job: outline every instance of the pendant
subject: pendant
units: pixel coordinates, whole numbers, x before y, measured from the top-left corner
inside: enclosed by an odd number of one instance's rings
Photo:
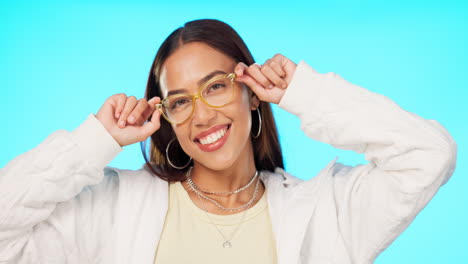
[[[228,241],[227,241],[223,243],[223,248],[231,248],[232,246],[230,242]]]

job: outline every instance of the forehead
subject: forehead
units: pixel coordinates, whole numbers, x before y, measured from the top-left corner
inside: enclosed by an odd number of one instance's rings
[[[222,71],[228,73],[233,71],[236,63],[233,59],[217,50],[203,43],[197,42],[185,44],[179,48],[171,55],[168,58],[162,66],[160,80],[162,96],[166,97],[168,92],[172,90],[185,89],[188,91],[193,91],[198,89],[198,82],[206,76],[214,71]]]

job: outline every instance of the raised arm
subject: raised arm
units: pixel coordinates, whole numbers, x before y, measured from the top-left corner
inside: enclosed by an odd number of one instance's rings
[[[340,233],[353,263],[369,263],[401,233],[430,200],[440,187],[453,173],[456,161],[456,145],[450,135],[437,121],[424,119],[402,109],[390,99],[350,83],[334,73],[319,74],[303,61],[293,70],[289,70],[288,89],[282,89],[277,85],[269,90],[258,77],[255,83],[248,79],[256,94],[273,102],[278,102],[280,107],[298,116],[301,120],[302,129],[309,137],[341,149],[351,150],[364,154],[368,164],[355,167],[335,165],[331,191],[334,198],[331,206],[335,206]],[[262,66],[259,70],[267,75],[268,71]]]
[[[378,254],[382,251],[403,231],[453,173],[456,161],[456,144],[446,130],[436,120],[426,120],[402,109],[390,99],[350,83],[333,73],[320,74],[302,61],[298,66],[293,79],[279,106],[300,117],[303,131],[313,139],[330,144],[341,149],[351,150],[364,154],[368,164],[352,168],[345,165],[336,169],[334,177],[334,193],[337,210],[338,224],[350,257],[356,263],[371,263]]]
[[[78,244],[79,238],[89,236],[92,228],[96,227],[98,220],[110,224],[111,218],[105,212],[100,220],[92,217],[94,206],[102,207],[103,211],[112,207],[103,206],[106,201],[113,201],[118,178],[111,173],[107,173],[106,181],[97,187],[88,187],[102,182],[104,177],[104,168],[122,149],[108,133],[95,117],[91,114],[77,129],[71,132],[63,130],[56,131],[37,147],[15,158],[0,170],[0,239],[0,263],[33,263],[37,261],[43,263],[54,262],[58,261],[64,263],[71,259],[83,259],[86,255],[86,249],[91,249],[98,243],[97,239],[90,240],[83,244]],[[79,194],[78,199],[72,199]],[[96,195],[95,189],[99,190]]]
[[[159,113],[155,114],[155,104],[159,98],[147,102],[146,99],[135,100],[122,94],[118,94],[108,98],[95,117],[93,113],[75,130],[71,132],[63,130],[56,131],[37,147],[15,158],[0,170],[0,263],[83,263],[96,262],[102,257],[103,247],[110,236],[116,207],[119,183],[118,171],[105,166],[121,151],[122,147],[145,139],[159,128]]]

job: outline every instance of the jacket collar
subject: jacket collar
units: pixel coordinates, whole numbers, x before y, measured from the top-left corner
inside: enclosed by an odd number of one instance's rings
[[[323,189],[323,181],[327,179],[331,169],[336,162],[336,158],[320,171],[318,175],[307,181],[302,180],[284,171],[283,169],[277,168],[274,173],[265,171],[262,171],[260,177],[265,184],[269,211],[274,235],[275,235],[278,264],[285,263],[298,263],[301,249],[307,228],[315,209],[321,186]],[[294,199],[298,197],[302,200]],[[307,209],[303,206],[307,204]]]

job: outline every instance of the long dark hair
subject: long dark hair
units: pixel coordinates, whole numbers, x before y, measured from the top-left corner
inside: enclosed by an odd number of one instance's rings
[[[249,66],[255,62],[250,52],[242,39],[232,27],[222,21],[211,19],[189,21],[183,26],[172,32],[161,45],[150,69],[145,96],[148,100],[156,96],[163,98],[160,88],[160,75],[162,66],[168,57],[184,44],[192,42],[202,42],[233,58],[237,62],[242,62]],[[259,107],[262,118],[262,131],[259,137],[252,140],[256,170],[264,170],[273,171],[277,167],[283,168],[283,160],[276,127],[270,104],[261,101]],[[166,146],[176,136],[170,123],[161,117],[161,128],[151,135],[150,160],[146,156],[145,143],[141,142],[141,148],[146,162],[145,167],[158,177],[169,182],[186,180],[185,174],[189,166],[182,170],[173,168],[167,161],[166,154]],[[184,166],[190,159],[183,151],[181,147],[177,147],[177,140],[173,140],[169,153],[171,162],[177,166]],[[259,119],[256,111],[252,111],[252,131],[259,131]]]

